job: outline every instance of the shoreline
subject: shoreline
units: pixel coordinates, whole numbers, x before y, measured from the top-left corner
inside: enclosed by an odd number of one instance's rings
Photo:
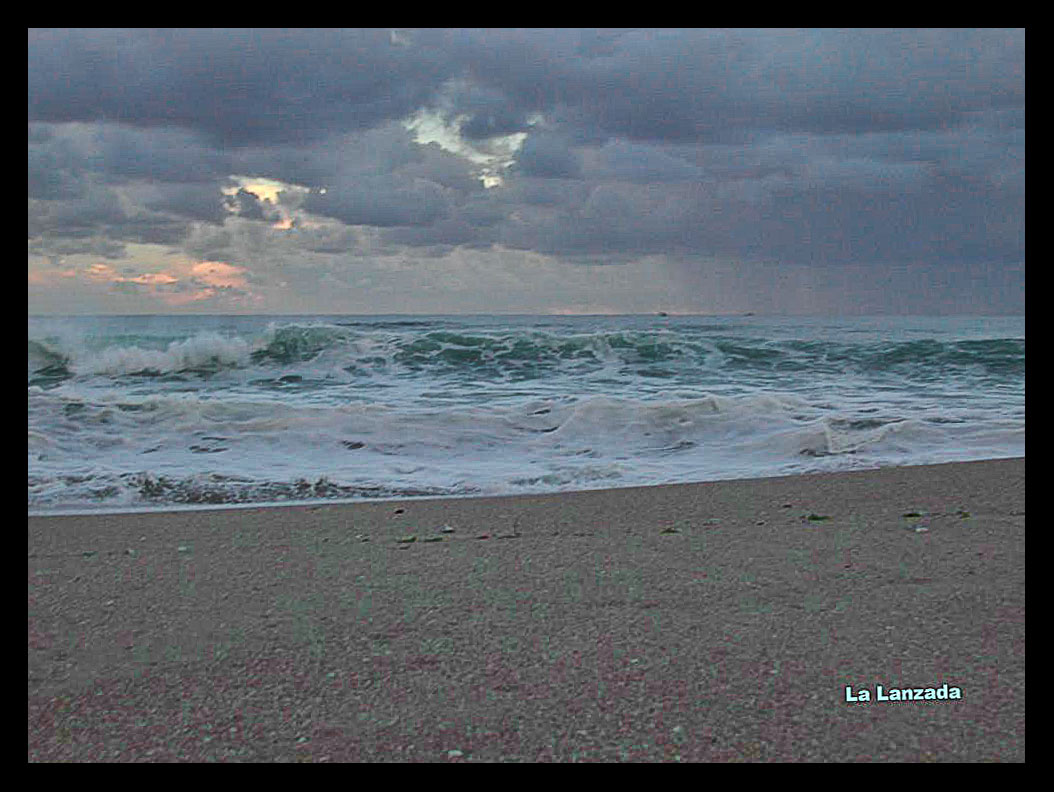
[[[29,518],[29,761],[483,761],[1025,761],[1025,459],[1021,458],[533,495],[399,500]],[[907,701],[862,700],[862,690],[913,690]]]
[[[223,503],[144,505],[94,509],[73,507],[54,511],[28,510],[28,518],[100,516],[135,514],[175,514],[187,512],[295,508],[326,506],[351,506],[368,503],[468,500],[559,496],[587,492],[604,492],[612,490],[640,490],[661,487],[689,487],[705,484],[715,484],[739,481],[761,481],[802,477],[838,475],[848,473],[864,473],[891,468],[921,468],[1015,460],[1025,461],[1025,456],[1006,456],[922,464],[880,465],[873,467],[834,471],[811,471],[773,475],[648,484],[629,484],[624,486],[563,490],[551,492],[534,492],[491,494],[472,494],[366,497],[354,499],[320,498],[297,501],[275,501]]]

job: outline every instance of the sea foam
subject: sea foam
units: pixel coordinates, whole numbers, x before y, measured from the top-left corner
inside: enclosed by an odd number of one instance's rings
[[[29,322],[29,504],[35,510],[376,497],[493,494],[690,481],[1024,455],[1024,320],[929,318],[813,319],[605,317],[87,317]]]

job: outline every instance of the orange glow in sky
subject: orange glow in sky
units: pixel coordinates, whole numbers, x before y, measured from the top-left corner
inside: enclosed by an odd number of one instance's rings
[[[145,292],[169,306],[177,306],[199,301],[220,295],[226,289],[237,290],[227,296],[237,301],[258,301],[260,297],[248,293],[247,268],[218,261],[181,262],[167,270],[134,274],[121,274],[112,265],[100,262],[81,268],[60,267],[38,270],[30,270],[28,280],[31,285],[46,286],[67,279],[81,278],[94,283],[105,284],[131,283],[146,287]],[[164,288],[183,283],[194,288],[177,291]]]

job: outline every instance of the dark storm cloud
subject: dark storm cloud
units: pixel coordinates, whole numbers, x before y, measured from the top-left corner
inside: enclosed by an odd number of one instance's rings
[[[375,226],[383,245],[433,251],[499,245],[575,260],[616,262],[647,254],[728,258],[803,265],[952,266],[964,262],[1021,263],[1024,257],[1024,32],[1011,30],[754,30],[674,30],[365,30],[31,31],[29,38],[29,160],[30,234],[66,251],[68,239],[167,240],[215,238],[230,219],[273,223],[276,208],[247,188],[225,199],[235,177],[262,177],[309,188],[296,208],[348,226]],[[420,146],[402,122],[423,109],[438,115],[481,151],[502,135],[526,134],[500,186],[483,190],[478,165],[434,143]],[[329,228],[301,236],[306,251],[336,254],[355,244],[356,235]]]
[[[688,181],[698,181],[706,178],[705,170],[680,156],[674,150],[670,151],[651,145],[619,140],[609,142],[597,151],[594,164],[587,172],[587,176],[597,179],[623,181],[638,183],[654,183]]]
[[[169,182],[176,183],[211,182],[228,176],[234,161],[232,157],[207,145],[194,133],[181,130],[145,130],[108,124],[49,124],[30,124],[29,155],[29,180],[58,172],[79,178],[91,173],[100,181],[116,184],[134,181]]]
[[[186,220],[139,207],[128,208],[113,191],[103,187],[95,187],[79,198],[57,201],[31,201],[29,215],[29,239],[37,241],[37,248],[41,255],[53,255],[60,251],[67,255],[78,252],[93,253],[99,249],[99,239],[108,240],[119,246],[128,242],[148,244],[176,244],[186,236],[189,226]]]
[[[581,155],[563,136],[540,133],[528,135],[517,157],[516,170],[528,177],[551,178],[574,178],[580,175]]]
[[[267,202],[260,199],[258,195],[244,188],[239,188],[235,194],[225,198],[224,205],[230,211],[245,219],[258,220],[268,220]]]
[[[114,181],[143,180],[183,183],[205,182],[225,177],[230,171],[233,157],[208,145],[198,135],[179,129],[143,130],[108,124],[94,126],[91,138],[82,144],[90,150],[90,162],[93,168]]]
[[[28,154],[28,198],[48,201],[76,199],[84,195],[87,186],[81,168],[65,161],[60,152],[49,150],[44,146],[30,144]]]
[[[126,242],[172,245],[184,240],[193,222],[222,223],[227,214],[223,208],[220,184],[226,182],[229,158],[196,142],[193,135],[180,130],[145,131],[111,125],[74,123],[69,125],[31,124],[28,157],[29,235],[43,255],[95,254],[100,236],[122,245]],[[80,240],[81,249],[65,240]]]
[[[431,33],[429,42],[452,53],[479,84],[498,92],[523,110],[553,113],[609,135],[642,140],[728,140],[760,131],[857,132],[935,127],[952,122],[971,110],[1024,106],[1024,36],[1022,31],[865,30],[775,31],[634,30],[608,32],[558,30],[537,32],[505,31]]]
[[[605,134],[643,140],[718,140],[759,131],[858,132],[939,127],[973,110],[1024,106],[1024,32],[995,30],[729,31],[679,30],[625,31],[419,31],[402,34],[402,45],[386,30],[240,30],[124,31],[31,31],[29,39],[29,117],[31,121],[108,121],[132,126],[194,129],[228,145],[301,144],[403,118],[423,106],[445,104],[450,113],[468,116],[463,132],[472,139],[524,130],[528,113],[543,112]],[[460,84],[439,101],[440,87],[454,77]]]
[[[103,228],[119,225],[129,217],[116,194],[111,190],[103,188],[87,192],[82,196],[70,200],[31,202],[29,217],[29,238],[53,231],[67,236],[80,237],[91,236]]]
[[[705,204],[693,186],[671,191],[663,186],[619,183],[606,183],[595,186],[586,193],[560,204],[524,206],[497,231],[497,238],[505,246],[594,261],[621,261],[659,250],[668,253],[685,253],[700,239],[700,223],[707,219],[699,207]]]
[[[427,50],[394,46],[387,31],[373,30],[191,30],[31,31],[29,41],[29,118],[38,121],[106,121],[134,126],[187,128],[202,131],[218,142],[233,146],[257,143],[303,143],[318,140],[337,130],[364,129],[393,118],[400,118],[417,109],[450,74],[451,65]]]
[[[308,211],[339,220],[349,225],[366,225],[383,227],[409,225],[429,225],[447,214],[447,200],[442,188],[434,183],[422,180],[402,185],[393,185],[387,177],[377,176],[366,176],[351,184],[346,184],[338,189],[330,189],[324,194],[313,192],[304,204]]]
[[[426,226],[443,221],[461,204],[484,190],[480,182],[472,173],[473,166],[465,160],[441,149],[435,144],[417,145],[403,125],[389,124],[349,138],[343,138],[319,152],[304,152],[298,160],[280,162],[277,170],[266,167],[267,153],[246,160],[254,163],[256,172],[275,173],[278,177],[314,187],[302,205],[306,211],[351,225],[366,225],[384,228],[396,226]]]
[[[419,249],[436,248],[428,255],[441,255],[456,246],[478,247],[489,244],[480,230],[462,219],[455,218],[442,220],[427,226],[404,226],[385,231],[384,242],[390,245],[408,245]]]
[[[181,183],[172,184],[160,183],[146,185],[132,192],[146,208],[182,219],[188,223],[195,221],[220,225],[229,214],[218,184],[213,182],[187,184]]]
[[[313,146],[260,146],[239,150],[232,158],[231,170],[241,175],[267,176],[284,182],[319,188],[329,188],[344,181],[364,176],[384,176],[414,163],[419,163],[427,157],[427,152],[413,142],[411,134],[399,123],[385,123],[374,128],[353,133],[336,132],[323,142]]]
[[[460,128],[461,135],[466,139],[477,141],[524,131],[528,128],[527,112],[523,107],[518,107],[498,89],[482,89],[476,84],[461,82],[448,91],[445,97],[451,109],[465,116]]]

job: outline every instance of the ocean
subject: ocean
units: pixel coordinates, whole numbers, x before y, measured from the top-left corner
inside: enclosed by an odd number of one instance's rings
[[[520,494],[754,477],[1025,456],[1025,317],[732,317],[632,316],[183,316],[29,317],[28,328],[28,505],[31,514],[387,498]]]

